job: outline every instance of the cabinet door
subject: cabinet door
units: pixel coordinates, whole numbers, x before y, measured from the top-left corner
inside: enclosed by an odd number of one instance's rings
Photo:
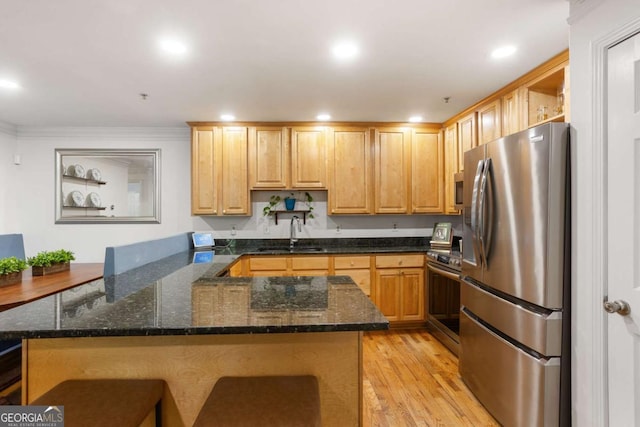
[[[400,271],[401,288],[400,303],[400,319],[405,321],[416,320],[420,321],[425,319],[424,310],[424,301],[425,297],[424,292],[425,288],[424,273],[424,269],[404,269]]]
[[[463,156],[465,152],[473,148],[477,145],[476,132],[476,117],[474,112],[462,118],[458,121],[458,166],[461,172],[464,168],[464,160]]]
[[[477,115],[478,119],[478,145],[486,144],[502,136],[502,127],[501,122],[502,118],[501,111],[501,99],[497,99],[492,102],[480,108]]]
[[[412,192],[412,213],[444,213],[443,168],[443,144],[439,134],[432,131],[426,131],[414,130],[412,136],[412,143],[411,158],[412,166],[411,170]]]
[[[521,113],[520,100],[520,90],[516,89],[502,97],[502,115],[503,137],[521,131],[520,123],[521,123],[520,117]]]
[[[249,136],[249,178],[251,189],[282,189],[287,188],[288,184],[289,157],[288,142],[288,133],[286,128],[274,127],[256,127],[250,129]]]
[[[405,129],[384,128],[376,130],[375,151],[375,213],[390,214],[388,213],[405,214],[409,212],[411,178],[410,173],[411,139],[410,131]]]
[[[291,274],[294,276],[328,276],[329,272],[329,256],[290,256],[291,264]]]
[[[450,214],[456,214],[459,212],[455,207],[455,187],[454,174],[459,172],[458,159],[459,161],[459,155],[457,135],[457,123],[454,123],[444,130],[444,198],[445,213]]]
[[[192,175],[192,214],[196,215],[201,214],[217,214],[218,202],[218,194],[216,186],[219,181],[219,168],[218,163],[220,159],[220,155],[219,144],[215,143],[219,136],[217,130],[213,128],[204,129],[194,128],[192,131],[192,151],[191,155]]]
[[[375,291],[375,304],[389,321],[396,321],[401,320],[401,315],[400,302],[401,296],[400,277],[400,270],[396,269],[383,269],[376,270]]]
[[[373,184],[372,186],[371,150],[369,130],[365,128],[337,128],[332,130],[332,135],[330,148],[330,170],[329,213],[334,214],[368,214],[372,212]]]
[[[287,257],[256,256],[248,259],[248,276],[288,276],[288,261]]]
[[[222,184],[221,189],[222,207],[222,215],[250,215],[250,209],[248,179],[248,129],[245,127],[226,127],[222,129]]]
[[[327,159],[326,150],[326,131],[324,127],[293,127],[291,131],[291,188],[318,189],[322,189],[326,188],[326,163]]]

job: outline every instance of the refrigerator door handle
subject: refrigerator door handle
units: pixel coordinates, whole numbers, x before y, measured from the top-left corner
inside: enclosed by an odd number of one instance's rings
[[[480,258],[478,224],[478,204],[479,190],[481,178],[484,167],[484,160],[479,160],[478,162],[473,184],[472,192],[471,211],[471,223],[472,245],[475,258],[477,261],[478,265],[482,265],[482,259]]]
[[[479,210],[480,214],[479,225],[479,238],[482,258],[485,266],[488,266],[488,259],[491,245],[491,241],[493,222],[493,216],[494,212],[493,207],[493,201],[492,184],[491,180],[492,176],[491,168],[492,164],[491,158],[487,158],[485,161],[484,170],[483,169],[480,185],[480,203]]]

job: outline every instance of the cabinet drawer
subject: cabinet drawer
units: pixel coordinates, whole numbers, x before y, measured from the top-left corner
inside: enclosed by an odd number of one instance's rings
[[[336,270],[347,269],[353,269],[370,268],[370,256],[348,256],[346,257],[334,257],[334,267]]]
[[[249,260],[249,266],[251,271],[276,270],[287,270],[287,257],[265,257],[261,256],[259,257],[254,257]]]
[[[292,257],[292,270],[328,270],[329,266],[329,256],[313,257],[309,257],[303,256],[301,257]]]
[[[425,256],[422,254],[414,254],[410,255],[380,255],[376,256],[376,268],[394,268],[403,267],[401,268],[410,267],[424,267],[425,261]]]

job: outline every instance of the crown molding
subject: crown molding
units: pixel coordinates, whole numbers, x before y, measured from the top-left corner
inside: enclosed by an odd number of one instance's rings
[[[17,135],[19,139],[47,139],[54,138],[77,139],[102,139],[132,141],[138,141],[151,140],[182,141],[190,139],[190,129],[187,127],[23,127],[21,126],[17,128]]]
[[[604,0],[569,0],[570,4],[570,13],[569,17],[567,21],[571,26],[582,19],[598,6],[604,2]]]

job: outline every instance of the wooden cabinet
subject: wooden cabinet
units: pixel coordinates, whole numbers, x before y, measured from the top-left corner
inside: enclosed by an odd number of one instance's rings
[[[192,132],[192,155],[191,159],[192,167],[192,215],[250,215],[250,208],[247,163],[248,135],[246,127],[195,127]]]
[[[521,100],[520,89],[515,89],[502,97],[502,117],[503,137],[521,131],[521,105],[520,98]]]
[[[411,134],[407,128],[382,128],[375,131],[374,157],[375,193],[375,214],[405,214],[409,212],[411,178],[410,174]]]
[[[453,123],[444,130],[444,212],[448,214],[456,214],[459,212],[455,207],[455,185],[454,176],[459,170],[459,154],[457,132],[457,123]]]
[[[250,128],[249,135],[249,181],[251,189],[286,189],[289,185],[290,158],[289,147],[289,130],[285,127],[258,126]]]
[[[567,116],[568,98],[568,64],[561,64],[545,73],[525,86],[526,102],[526,127],[532,127],[544,123],[554,121],[564,121],[568,120]]]
[[[224,127],[222,130],[222,162],[221,185],[220,189],[221,209],[223,215],[249,215],[251,208],[249,197],[248,174],[248,131],[246,127]]]
[[[208,129],[203,129],[193,128],[192,133],[191,160],[192,175],[191,173],[192,187],[192,214],[204,214],[213,215],[217,214],[218,204],[218,193],[216,186],[220,169],[219,163],[221,148],[220,144],[213,143],[220,138],[219,132],[216,136],[216,130],[212,128]]]
[[[247,276],[329,276],[330,268],[330,257],[326,255],[317,256],[311,255],[275,256],[262,255],[249,257],[246,261],[246,267],[243,273]]]
[[[326,171],[327,155],[326,128],[320,126],[316,127],[291,127],[291,188],[298,189],[325,189],[327,185],[327,175]]]
[[[414,129],[411,138],[412,149],[411,154],[411,213],[444,213],[443,158],[444,160],[443,142],[439,132],[418,130]]]
[[[485,144],[501,137],[502,135],[502,126],[501,99],[498,98],[489,103],[484,105],[477,110],[478,128],[478,145]]]
[[[347,256],[334,256],[333,260],[334,264],[334,274],[350,276],[366,295],[371,297],[371,256],[358,256],[351,255]]]
[[[373,204],[373,183],[370,132],[368,128],[345,128],[332,128],[330,141],[329,160],[330,184],[328,213],[333,214],[371,214]]]
[[[476,123],[476,113],[473,112],[457,121],[458,145],[458,166],[460,171],[464,171],[464,152],[465,152],[477,146]]]
[[[376,256],[375,264],[376,268],[374,289],[375,303],[389,321],[421,321],[425,320],[424,305],[425,296],[424,263],[424,255],[388,255]]]

